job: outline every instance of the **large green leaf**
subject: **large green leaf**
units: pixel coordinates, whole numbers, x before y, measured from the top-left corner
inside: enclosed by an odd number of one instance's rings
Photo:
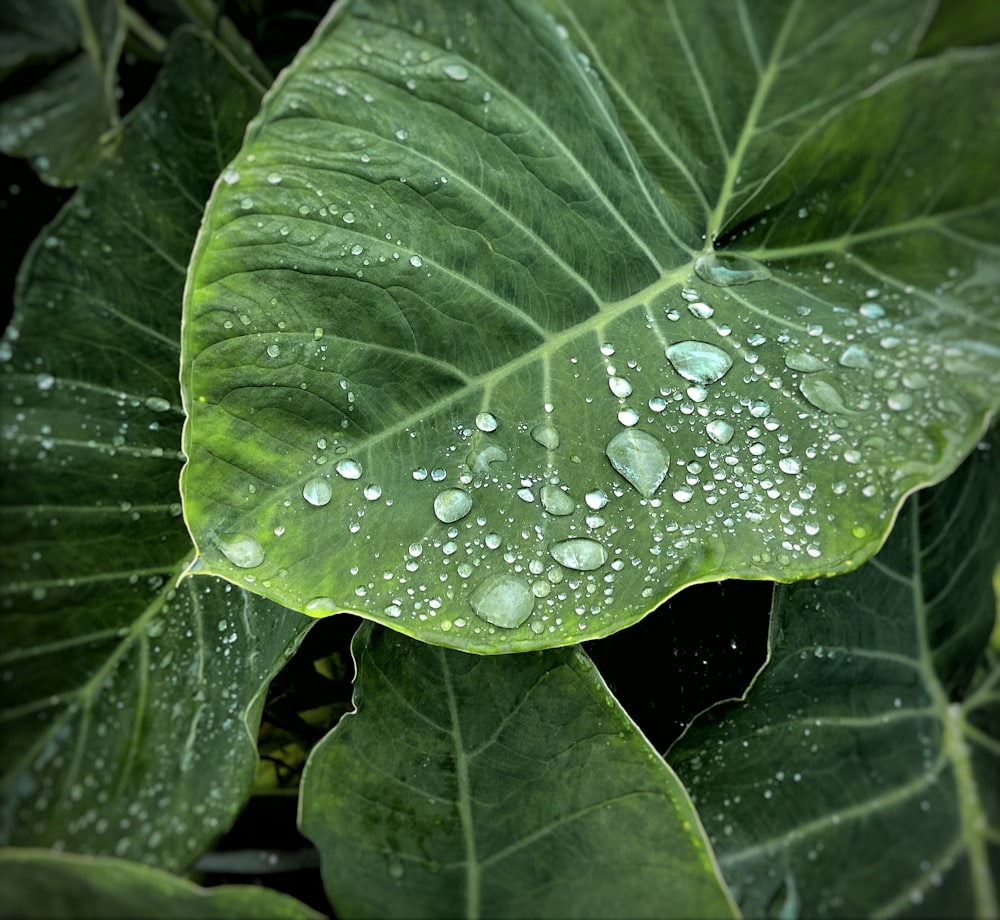
[[[17,310],[0,344],[3,417],[0,501],[2,648],[0,652],[0,842],[123,855],[173,868],[189,863],[230,822],[250,792],[256,763],[255,734],[262,692],[309,622],[217,579],[174,584],[195,556],[181,516],[177,483],[182,419],[176,375],[184,268],[213,179],[239,143],[245,121],[258,103],[260,91],[205,41],[185,33],[179,37],[160,80],[129,122],[120,150],[88,180],[36,243],[19,278]]]
[[[43,180],[53,185],[76,186],[117,143],[119,126],[116,72],[126,32],[120,0],[40,0],[6,0],[0,15],[0,78],[17,69],[43,62],[53,64],[47,73],[0,104],[0,150],[10,155],[27,158]],[[2,87],[9,93],[11,80]]]
[[[721,917],[735,914],[685,791],[616,702],[587,657],[579,650],[560,650],[500,658],[482,658],[414,642],[366,623],[353,640],[357,671],[354,714],[346,717],[312,752],[303,777],[299,824],[320,850],[324,884],[338,915],[378,917]]]
[[[119,859],[70,856],[26,849],[0,850],[0,917],[4,920],[141,920],[148,918],[171,920],[178,917],[213,918],[261,918],[265,920],[316,920],[322,916],[291,897],[259,886],[227,886],[205,889],[160,871]]]
[[[948,473],[971,448],[1000,399],[997,160],[1000,107],[996,50],[971,50],[909,64],[932,7],[923,2],[629,3],[613,13],[596,0],[551,2],[554,19],[532,1],[452,3],[342,2],[274,87],[210,203],[192,264],[182,350],[182,385],[189,414],[181,492],[203,568],[316,617],[347,609],[432,642],[484,653],[564,644],[604,635],[633,622],[683,585],[728,576],[788,580],[849,569],[877,551],[906,492]]]
[[[668,756],[694,796],[733,892],[748,916],[763,916],[769,908],[788,916],[858,916],[995,917],[1000,909],[1000,662],[987,645],[997,609],[991,582],[1000,554],[1000,437],[994,437],[944,484],[910,498],[886,547],[867,565],[848,576],[779,590],[773,614],[770,661],[741,705],[724,707],[697,720]]]

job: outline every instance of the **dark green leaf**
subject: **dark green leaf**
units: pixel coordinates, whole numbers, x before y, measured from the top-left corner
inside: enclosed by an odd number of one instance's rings
[[[127,856],[173,868],[186,865],[230,823],[251,789],[256,761],[255,735],[263,688],[305,631],[307,620],[216,579],[176,582],[195,555],[182,519],[177,484],[182,417],[176,374],[184,268],[214,176],[239,143],[243,125],[260,94],[211,44],[182,33],[152,94],[129,120],[119,152],[95,172],[36,243],[19,278],[18,308],[0,346],[3,425],[0,491],[2,649],[0,659],[3,700],[0,725],[0,842]]]
[[[9,155],[28,158],[44,182],[60,186],[77,186],[118,143],[118,120],[116,71],[125,33],[120,0],[76,0],[72,3],[38,4],[17,0],[2,14],[6,33],[0,47],[0,66],[5,71],[72,49],[70,56],[58,60],[54,67],[34,84],[0,104],[0,150]],[[69,39],[70,22],[75,19],[75,42]]]
[[[214,888],[201,888],[187,881],[151,868],[119,859],[85,857],[26,849],[0,850],[0,919],[5,920],[145,920],[150,917],[168,920],[179,917],[208,918],[260,918],[264,920],[316,920],[322,916],[289,896],[257,886],[225,886]]]
[[[341,3],[270,93],[210,204],[192,265],[182,356],[182,384],[191,421],[185,432],[184,508],[205,568],[316,617],[347,609],[428,641],[484,653],[566,644],[620,630],[686,584],[724,577],[793,579],[854,568],[880,546],[905,493],[948,474],[971,448],[1000,397],[997,179],[1000,121],[996,52],[975,51],[909,64],[933,7],[924,2],[629,3],[613,13],[595,0],[551,1],[552,18],[535,3]]]
[[[354,638],[358,671],[355,694],[356,713],[346,717],[312,752],[303,779],[299,823],[320,850],[325,889],[339,915],[347,917],[733,917],[733,910],[684,789],[617,704],[586,655],[574,649],[496,658],[479,658],[414,642],[366,623]]]
[[[773,612],[770,661],[741,705],[712,711],[696,720],[668,757],[694,796],[733,891],[747,915],[855,916],[994,917],[999,908],[997,867],[1000,854],[1000,671],[996,649],[986,651],[997,611],[991,581],[1000,553],[1000,438],[992,437],[944,484],[910,498],[885,548],[860,571],[835,579],[780,590]]]

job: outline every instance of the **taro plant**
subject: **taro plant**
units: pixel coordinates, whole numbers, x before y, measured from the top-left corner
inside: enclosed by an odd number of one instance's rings
[[[989,424],[1000,403],[1000,55],[990,3],[887,0],[830,4],[725,0],[611,4],[582,0],[342,0],[293,56],[275,36],[292,13],[237,9],[246,36],[210,4],[138,5],[92,2],[7,4],[1,146],[75,193],[32,245],[18,275],[14,312],[0,345],[3,402],[2,767],[0,911],[12,916],[315,916],[306,902],[205,876],[213,865],[256,876],[270,863],[318,863],[326,896],[313,906],[336,916],[998,916],[1000,717],[993,575],[1000,555],[997,439]],[[644,620],[668,624],[644,693],[669,712],[663,674],[687,653],[666,601],[686,587],[725,579],[774,583],[766,663],[738,701],[717,665],[709,703],[667,751],[646,740],[581,646]],[[355,623],[353,702],[314,697],[282,669],[319,619]],[[217,842],[280,779],[311,849],[254,862]],[[114,76],[123,47],[160,70],[147,96],[121,118]],[[331,642],[306,660],[335,675],[340,652]]]

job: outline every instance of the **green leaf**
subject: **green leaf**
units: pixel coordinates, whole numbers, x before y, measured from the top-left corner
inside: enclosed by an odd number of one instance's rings
[[[182,384],[188,416],[183,503],[204,569],[317,617],[347,609],[428,641],[478,652],[521,650],[597,638],[631,624],[684,585],[724,577],[790,580],[852,569],[878,550],[906,493],[951,471],[974,444],[1000,397],[997,155],[1000,150],[1000,93],[994,92],[998,52],[976,50],[910,63],[932,7],[923,2],[629,4],[609,16],[605,2],[551,2],[552,19],[535,3],[356,3],[339,5],[271,91],[211,201],[192,262],[182,349]]]
[[[117,144],[119,128],[116,71],[126,32],[119,0],[74,0],[70,3],[12,1],[0,17],[6,35],[0,45],[0,74],[59,54],[51,70],[31,85],[0,104],[0,151],[12,156],[30,158],[31,165],[45,182],[59,186],[77,186]]]
[[[684,789],[617,703],[588,658],[579,650],[561,650],[500,658],[480,658],[411,641],[366,623],[354,637],[356,713],[344,718],[312,752],[303,777],[299,825],[319,849],[325,888],[338,915],[380,917],[718,917],[735,915]]]
[[[910,498],[885,548],[867,565],[848,576],[779,590],[772,616],[770,661],[741,704],[712,710],[695,721],[669,755],[705,820],[727,881],[748,917],[779,910],[783,916],[997,916],[1000,815],[996,793],[1000,766],[1000,675],[996,649],[987,649],[996,609],[991,579],[1000,555],[999,437],[992,437],[944,484]]]
[[[228,826],[251,790],[256,762],[255,734],[264,688],[304,633],[307,620],[216,579],[175,583],[195,556],[181,517],[178,487],[182,417],[176,376],[184,266],[219,165],[237,149],[244,122],[259,101],[259,91],[211,45],[187,33],[179,36],[151,96],[130,116],[120,149],[81,188],[35,244],[19,277],[16,312],[0,344],[3,420],[0,489],[0,603],[4,640],[0,654],[3,706],[0,716],[0,844],[46,845],[97,854],[113,853],[175,869],[188,863]]]
[[[118,859],[86,857],[25,849],[0,850],[0,918],[8,920],[136,920],[185,917],[210,918],[260,918],[264,920],[317,920],[321,915],[287,895],[257,886],[228,886],[201,888],[187,881],[148,867]]]

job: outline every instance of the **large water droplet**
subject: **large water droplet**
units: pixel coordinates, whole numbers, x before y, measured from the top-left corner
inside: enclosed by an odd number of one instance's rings
[[[339,461],[335,467],[336,472],[342,477],[346,479],[355,480],[360,478],[363,471],[361,466],[356,460],[347,458]]]
[[[215,541],[217,546],[231,563],[241,568],[253,568],[258,566],[264,561],[265,555],[262,545],[253,537],[244,533],[225,533],[217,536]]]
[[[479,475],[490,475],[490,463],[507,460],[507,454],[503,449],[495,445],[488,445],[480,450],[472,452],[467,459],[467,463],[474,474]],[[426,478],[426,470],[423,478]]]
[[[695,273],[703,280],[711,284],[722,287],[749,283],[771,278],[771,272],[767,267],[751,258],[733,253],[719,252],[710,252],[697,257],[694,267]]]
[[[303,497],[311,504],[318,507],[323,506],[329,503],[332,497],[332,488],[328,480],[317,477],[306,482],[302,490]]]
[[[552,425],[548,423],[539,423],[531,429],[530,436],[539,444],[548,450],[555,450],[560,445],[560,436],[558,430]]]
[[[541,502],[545,511],[552,515],[563,516],[571,514],[575,509],[575,502],[566,492],[551,484],[547,484],[541,488]]]
[[[600,489],[596,489],[586,493],[585,500],[587,506],[593,510],[599,510],[607,504],[608,498],[607,493]]]
[[[467,68],[460,64],[448,64],[443,67],[443,71],[450,79],[461,82],[467,80],[469,76]]]
[[[850,412],[844,402],[841,394],[836,387],[821,376],[811,376],[802,380],[799,386],[800,393],[814,406],[827,413],[846,413]]]
[[[609,377],[609,387],[611,391],[616,397],[625,398],[629,396],[633,391],[632,386],[628,380],[615,376]]]
[[[465,517],[471,510],[473,502],[471,496],[463,490],[458,488],[450,488],[444,490],[435,497],[433,505],[435,516],[444,523],[452,523]]]
[[[708,304],[700,301],[696,301],[687,304],[687,308],[692,315],[702,319],[710,319],[714,314],[714,309]]]
[[[695,384],[705,384],[717,381],[723,377],[733,365],[732,357],[724,350],[714,345],[699,341],[682,341],[666,348],[666,357],[679,375]]]
[[[721,445],[728,444],[732,439],[734,435],[734,427],[729,422],[719,419],[709,421],[706,426],[706,432],[712,440]]]
[[[665,479],[669,463],[669,455],[663,443],[651,434],[639,429],[628,429],[621,432],[611,439],[606,448],[606,454],[613,467],[646,498],[650,498]]]
[[[601,544],[592,540],[580,538],[572,538],[553,544],[550,548],[550,553],[555,560],[567,568],[584,571],[590,571],[599,568],[605,564],[607,557],[606,548]]]
[[[516,628],[525,622],[531,614],[534,604],[534,597],[530,587],[526,581],[514,575],[501,573],[490,576],[483,581],[470,596],[469,603],[476,615],[495,626],[507,629]]]
[[[787,353],[784,360],[787,367],[792,370],[809,373],[821,371],[826,368],[825,362],[807,352],[795,350]]]
[[[845,349],[838,359],[841,365],[847,367],[861,369],[866,369],[871,367],[871,359],[868,353],[863,347],[852,344]]]
[[[476,425],[478,429],[484,432],[492,432],[496,430],[498,426],[498,422],[495,416],[488,412],[481,412],[476,417]]]

